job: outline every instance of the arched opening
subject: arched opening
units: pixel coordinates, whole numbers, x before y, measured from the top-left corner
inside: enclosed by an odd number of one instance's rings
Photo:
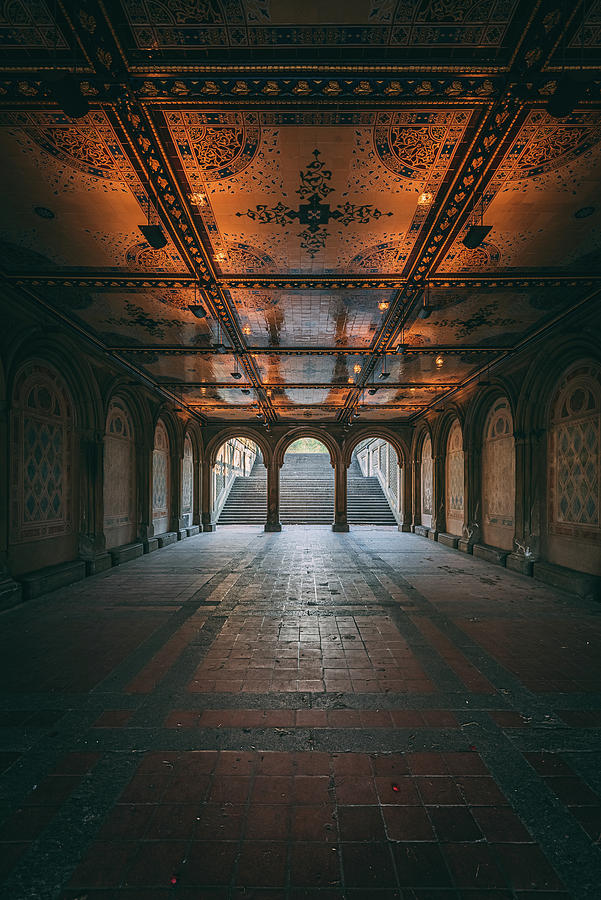
[[[421,524],[427,527],[431,527],[432,523],[433,509],[433,473],[432,444],[430,436],[428,434],[424,440],[422,446],[420,472],[421,496],[420,495],[421,507]]]
[[[351,461],[347,474],[347,517],[349,525],[370,525],[395,526],[402,523],[403,467],[396,450],[390,442],[380,437],[365,439],[359,442],[352,452]]]
[[[194,458],[192,441],[190,435],[186,434],[184,441],[181,478],[181,506],[183,523],[186,527],[190,527],[193,522],[194,484],[195,479],[194,468]]]
[[[481,485],[482,507],[482,534],[484,543],[504,549],[512,550],[515,531],[515,446],[513,428],[513,416],[507,399],[501,396],[493,404],[487,416],[484,428],[482,452],[482,478]]]
[[[330,452],[324,443],[316,437],[302,437],[289,444],[285,451],[280,476],[280,520],[282,524],[324,524],[331,525],[334,519],[334,470],[332,466]]]
[[[118,397],[110,402],[106,421],[104,445],[104,465],[103,488],[104,514],[104,531],[107,549],[132,542],[136,538],[137,528],[137,510],[134,431],[131,416],[125,403]]]
[[[548,437],[548,502],[547,506],[548,532],[548,557],[551,562],[596,575],[601,569],[601,370],[596,364],[581,362],[564,374],[555,390],[551,404]]]
[[[262,453],[258,445],[249,438],[240,436],[231,438],[223,443],[217,451],[211,473],[211,495],[213,499],[212,514],[218,525],[261,525],[265,523],[267,509],[266,498],[267,488],[266,471]]]
[[[459,420],[455,419],[449,431],[446,444],[445,465],[445,495],[446,529],[447,533],[461,537],[463,533],[463,529],[465,510],[465,472],[462,428]]]
[[[170,501],[171,479],[170,467],[171,463],[170,456],[170,444],[167,430],[163,422],[159,420],[156,425],[155,432],[153,454],[153,468],[152,517],[155,536],[169,531],[170,513]]]

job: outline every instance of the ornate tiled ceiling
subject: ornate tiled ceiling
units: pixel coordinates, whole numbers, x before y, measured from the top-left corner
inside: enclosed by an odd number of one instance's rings
[[[412,3],[365,0],[333,0],[329,3],[258,0],[81,0],[79,4],[15,1],[0,8],[0,182],[5,202],[0,213],[0,263],[6,282],[89,334],[206,421],[251,420],[259,410],[268,422],[348,421],[359,406],[365,421],[410,422],[479,373],[486,372],[536,331],[549,326],[601,289],[601,21],[598,3],[534,4],[521,0],[422,0]],[[583,86],[579,103],[566,118],[553,118],[545,108],[565,66],[576,66]],[[53,82],[75,68],[75,80],[91,106],[86,115],[73,120],[54,103]],[[492,228],[481,247],[468,251],[463,243],[467,228],[481,218]],[[138,228],[149,221],[160,226],[166,242],[161,250],[149,247]],[[208,314],[198,319],[189,308],[201,304]]]

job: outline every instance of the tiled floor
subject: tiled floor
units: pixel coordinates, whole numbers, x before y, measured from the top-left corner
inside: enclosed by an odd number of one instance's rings
[[[0,624],[0,897],[10,900],[151,900],[170,897],[221,900],[358,900],[400,898],[415,900],[557,900],[601,897],[601,609],[414,536],[386,529],[357,529],[339,536],[324,528],[289,528],[279,535],[235,527],[201,535],[1,615]]]

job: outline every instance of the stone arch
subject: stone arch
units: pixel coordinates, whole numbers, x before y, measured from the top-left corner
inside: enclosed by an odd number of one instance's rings
[[[211,469],[215,464],[217,455],[222,445],[235,438],[243,437],[253,442],[260,448],[265,466],[269,466],[272,458],[272,448],[265,435],[261,432],[256,431],[252,428],[247,426],[230,426],[220,431],[210,439],[205,449],[205,460]]]
[[[108,414],[109,407],[115,398],[121,398],[126,404],[132,419],[136,442],[138,446],[148,446],[152,443],[154,426],[153,418],[145,396],[140,388],[125,378],[115,378],[109,385],[105,392],[103,408],[104,422]]]
[[[345,439],[341,451],[343,464],[348,468],[351,462],[353,451],[360,442],[367,439],[379,438],[386,441],[393,446],[396,452],[399,467],[403,468],[406,465],[409,458],[409,449],[404,439],[397,434],[391,429],[384,426],[363,426]]]
[[[518,432],[528,433],[533,430],[539,430],[547,428],[554,390],[558,382],[558,373],[564,372],[576,362],[589,360],[596,365],[601,365],[601,348],[598,341],[577,335],[570,335],[569,345],[566,347],[566,335],[557,337],[550,345],[545,346],[532,362],[522,383],[515,413],[515,427]],[[533,402],[533,398],[542,398],[543,402]]]
[[[73,420],[75,428],[80,432],[85,431],[103,434],[106,414],[100,389],[93,370],[88,361],[68,338],[61,334],[48,333],[43,335],[38,335],[22,342],[12,355],[7,383],[7,394],[12,397],[14,382],[23,366],[35,362],[45,363],[59,372],[71,396],[73,404]]]
[[[489,385],[482,389],[474,395],[466,411],[464,425],[464,449],[480,449],[482,444],[482,434],[485,420],[491,405],[497,398],[502,397],[507,398],[513,419],[515,429],[517,402],[516,395],[512,385],[506,379],[494,378]]]
[[[309,437],[313,438],[323,443],[330,455],[330,461],[333,468],[342,462],[341,448],[335,439],[327,432],[318,428],[300,426],[286,433],[278,442],[274,450],[273,457],[274,462],[280,469],[284,462],[284,458],[287,448],[298,439]]]
[[[104,442],[103,467],[103,503],[104,511],[103,528],[107,548],[113,547],[132,542],[136,537],[138,524],[137,513],[136,433],[132,414],[128,403],[118,394],[114,394],[108,406]]]

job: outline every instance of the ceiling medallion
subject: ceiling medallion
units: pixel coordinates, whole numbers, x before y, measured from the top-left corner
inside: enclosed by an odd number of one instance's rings
[[[297,219],[300,225],[307,226],[298,235],[301,239],[301,248],[305,250],[312,259],[324,247],[329,234],[325,226],[332,220],[337,221],[346,226],[352,223],[366,224],[383,216],[391,216],[392,212],[384,213],[371,204],[356,205],[348,201],[331,208],[330,203],[322,202],[335,189],[328,184],[332,178],[332,172],[325,168],[325,163],[319,159],[320,153],[316,148],[313,152],[313,159],[300,174],[300,187],[296,192],[304,202],[299,204],[298,209],[293,209],[280,201],[274,206],[270,208],[262,204],[253,209],[248,209],[245,213],[237,212],[236,217],[247,216],[251,219],[264,224],[274,224],[285,226]]]

